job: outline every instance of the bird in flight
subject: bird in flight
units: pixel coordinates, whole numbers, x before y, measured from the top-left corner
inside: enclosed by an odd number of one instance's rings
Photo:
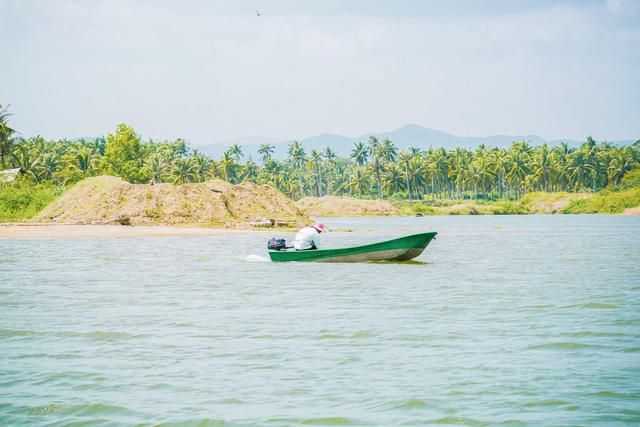
[[[256,10],[256,16],[262,16],[262,13],[258,10]]]

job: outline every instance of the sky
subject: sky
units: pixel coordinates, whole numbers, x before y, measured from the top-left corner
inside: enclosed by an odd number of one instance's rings
[[[499,0],[432,1],[428,0],[273,0],[183,1],[143,0],[0,0],[0,104],[11,104],[11,125],[25,136],[39,135],[55,138],[105,135],[125,121],[146,138],[167,139],[182,137],[194,146],[247,136],[300,139],[326,132],[351,136],[387,131],[412,123],[464,136],[537,134],[548,139],[583,139],[588,135],[607,140],[640,139],[640,0],[511,1]]]

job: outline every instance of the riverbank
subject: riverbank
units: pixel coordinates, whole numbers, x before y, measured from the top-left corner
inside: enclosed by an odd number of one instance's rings
[[[573,203],[593,197],[591,193],[575,193],[559,192],[555,193],[531,192],[516,200],[498,200],[494,201],[476,200],[460,200],[444,199],[428,200],[410,203],[406,202],[396,202],[395,205],[402,214],[409,215],[421,214],[426,215],[515,215],[538,214],[557,214],[570,213],[566,211]]]
[[[617,191],[604,190],[598,193],[547,193],[539,192],[529,193],[518,200],[512,201],[504,200],[500,201],[446,200],[423,201],[410,203],[405,201],[394,203],[401,215],[516,215],[539,214],[624,214],[629,215],[640,214],[640,188]]]
[[[297,206],[313,216],[334,217],[383,216],[446,215],[516,215],[539,214],[623,214],[633,214],[640,211],[640,187],[618,191],[604,190],[598,193],[538,192],[528,193],[518,200],[497,200],[441,199],[414,201],[361,200],[342,197],[325,196],[320,198],[306,198],[296,202]]]
[[[508,215],[545,214],[618,214],[635,215],[640,214],[640,168],[628,173],[620,184],[608,187],[597,192],[529,192],[516,200],[430,199],[416,201],[400,200],[365,200],[340,197],[325,196],[320,198],[305,198],[297,202],[298,207],[306,209],[310,215],[341,217],[354,216],[411,215]],[[383,213],[379,213],[381,207],[385,208]],[[353,209],[356,205],[360,210]]]
[[[375,200],[359,199],[341,196],[328,196],[319,197],[305,197],[295,202],[296,207],[312,216],[335,217],[379,216],[396,216],[400,214],[399,210],[388,201],[384,200]]]
[[[334,196],[306,197],[295,202],[270,186],[247,183],[234,185],[218,180],[197,184],[174,185],[170,184],[130,184],[118,178],[105,176],[85,179],[69,189],[47,185],[17,185],[0,187],[0,223],[24,221],[35,224],[44,223],[84,224],[97,225],[107,224],[164,226],[168,225],[203,226],[226,229],[230,227],[299,227],[312,221],[309,217],[409,216],[422,215],[515,215],[538,214],[619,214],[640,215],[640,170],[629,172],[621,184],[604,189],[596,193],[582,192],[531,192],[516,200],[427,199],[419,201],[373,200]]]
[[[87,225],[65,224],[10,224],[0,224],[0,239],[45,238],[135,238],[158,237],[197,237],[218,236],[228,234],[253,233],[260,230],[246,229],[233,229],[187,226],[133,226],[111,225]]]

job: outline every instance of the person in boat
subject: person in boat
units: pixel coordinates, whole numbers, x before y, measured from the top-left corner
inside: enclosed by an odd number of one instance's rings
[[[327,231],[326,225],[318,223],[311,226],[305,227],[298,232],[295,237],[293,243],[292,241],[293,247],[297,250],[314,250],[320,248],[319,241],[320,234]]]

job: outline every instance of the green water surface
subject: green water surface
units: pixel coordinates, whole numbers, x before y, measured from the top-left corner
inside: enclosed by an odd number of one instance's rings
[[[640,217],[621,216],[500,216],[351,219],[324,219],[330,227],[356,231],[330,233],[323,239],[326,246],[358,244],[424,231],[438,231],[438,237],[413,264],[274,264],[267,262],[265,244],[270,235],[259,233],[198,238],[0,239],[0,425],[124,424],[233,425],[558,425],[631,425],[640,423]]]

